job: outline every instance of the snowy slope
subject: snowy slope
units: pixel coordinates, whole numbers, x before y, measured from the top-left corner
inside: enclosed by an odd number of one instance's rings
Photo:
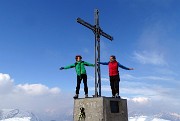
[[[167,120],[153,117],[149,116],[138,116],[140,117],[137,116],[135,117],[129,117],[129,121],[169,121],[171,120]]]
[[[160,114],[146,116],[141,114],[142,113],[137,114],[139,113],[132,113],[134,114],[130,114],[129,119],[129,121],[180,121],[180,114],[174,113],[158,113]]]
[[[0,120],[1,121],[31,121],[31,117],[25,117],[21,118],[11,118]]]
[[[0,110],[0,121],[40,121],[33,113],[25,111],[22,111],[18,109],[2,109],[4,110]]]

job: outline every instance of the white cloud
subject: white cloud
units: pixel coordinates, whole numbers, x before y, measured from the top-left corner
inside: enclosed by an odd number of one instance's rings
[[[0,73],[0,94],[5,94],[9,92],[13,89],[13,78],[12,80],[8,74],[4,74]]]
[[[56,94],[60,93],[60,89],[56,87],[52,88],[50,88],[44,85],[40,84],[20,84],[16,86],[16,94],[18,92],[19,93],[23,92],[27,94],[34,95],[39,95],[52,94]]]
[[[152,82],[152,80],[159,81],[172,81],[170,82],[175,81],[176,81],[173,77],[167,76],[145,76],[137,77],[130,74],[125,74],[121,75],[121,78],[124,80],[130,80],[143,81],[147,81],[151,80]]]
[[[143,64],[161,65],[168,65],[167,59],[166,58],[168,53],[167,52],[168,48],[162,44],[168,40],[169,41],[167,37],[168,29],[165,29],[165,25],[168,28],[167,24],[164,23],[163,20],[159,19],[155,20],[153,16],[152,19],[153,17],[152,21],[153,20],[152,22],[151,19],[146,19],[149,21],[147,21],[148,23],[142,28],[142,32],[139,36],[138,40],[137,41],[138,45],[137,47],[138,51],[135,51],[133,54],[135,59],[139,62]]]
[[[4,82],[13,82],[8,74],[6,74],[0,73],[0,82],[1,86]]]
[[[172,70],[169,68],[155,68],[154,71],[159,74],[166,75],[177,76],[179,74],[177,72]]]
[[[102,92],[110,92],[111,90],[110,85],[102,85],[101,88]],[[89,91],[94,91],[95,89],[95,87],[91,87],[90,86]],[[81,88],[81,90],[82,90],[82,89]]]
[[[135,76],[127,74],[125,75],[121,75],[121,78],[126,81],[120,83],[122,84],[121,92],[125,95],[130,95],[129,100],[128,106],[130,111],[138,111],[147,113],[151,113],[164,111],[173,112],[180,112],[180,110],[176,107],[180,107],[180,96],[178,95],[179,89],[179,79],[174,76],[178,76],[176,75],[177,69],[173,72],[168,68],[172,68],[173,64],[169,63],[171,59],[167,57],[170,57],[169,52],[169,47],[170,46],[166,45],[169,41],[167,37],[168,29],[164,29],[170,27],[169,25],[165,24],[161,18],[157,20],[152,17],[154,19],[147,19],[147,23],[142,30],[142,32],[137,41],[137,51],[133,51],[133,59],[140,63],[140,64],[144,64],[143,67],[145,69],[142,73],[150,73],[154,75],[147,74],[149,75],[147,76]],[[140,100],[137,104],[136,101],[138,101],[139,97],[147,98],[148,100],[145,105],[141,105]],[[149,71],[145,71],[147,68]],[[140,73],[139,71],[139,75],[141,75],[141,71]],[[134,101],[131,100],[134,98]]]
[[[109,82],[109,78],[103,77],[101,75],[101,81],[104,82]],[[88,76],[88,81],[94,81],[96,79],[92,76]]]
[[[162,83],[167,82],[173,84],[178,84],[176,85],[180,84],[175,82],[179,82],[174,79],[174,78],[162,76],[148,76],[136,77],[132,75],[128,74],[125,74],[121,75],[121,77],[122,81],[120,83],[120,94],[128,96],[129,95],[140,96],[144,96],[148,97],[161,99],[161,97],[166,96],[168,96],[174,94],[178,89],[176,88],[168,87],[168,85],[161,85],[161,81]],[[111,88],[109,84],[109,81],[102,81],[102,88],[101,86],[102,92],[111,93]],[[90,91],[94,91],[94,87],[90,87],[89,90]],[[152,83],[155,82],[157,83]]]
[[[139,103],[146,103],[150,100],[146,97],[137,97],[130,99],[134,102]]]
[[[8,89],[12,90],[8,92],[7,95],[0,94],[0,107],[1,109],[6,108],[17,108],[25,110],[29,110],[36,113],[37,114],[41,117],[45,117],[47,118],[43,120],[47,120],[58,119],[60,114],[63,115],[61,114],[67,115],[64,113],[71,112],[72,114],[73,107],[73,103],[72,94],[66,94],[68,93],[62,94],[62,93],[59,88],[55,87],[53,88],[49,88],[48,86],[41,84],[21,84],[15,85],[13,81],[9,75],[7,74],[0,74],[1,86],[2,86],[10,84],[13,85]],[[128,100],[128,103],[129,111],[136,111],[137,109],[140,111],[144,111],[149,113],[154,111],[167,110],[176,112],[179,111],[179,98],[177,97],[178,93],[175,89],[167,88],[157,85],[151,85],[141,82],[134,82],[123,81],[120,85],[120,95],[127,96]],[[102,85],[102,93],[111,94],[111,89],[109,84],[106,83]],[[125,75],[131,79],[132,78],[138,78],[131,75]],[[88,91],[94,91],[94,87],[90,87]],[[169,102],[174,102],[170,104],[169,106]],[[156,109],[153,108],[156,107]],[[166,105],[165,107],[163,106]]]
[[[178,88],[170,87],[165,86],[156,84],[140,82],[129,82],[125,81],[121,83],[120,90],[121,94],[126,95],[141,96],[160,100],[165,97],[168,99],[167,97],[172,98],[170,99],[175,99],[174,102],[174,103],[178,101],[180,101],[178,94],[177,96]]]
[[[159,95],[157,91],[156,93],[156,90],[151,89],[153,88],[142,86],[143,87],[139,86],[140,87],[136,86],[130,86],[132,87],[128,86],[126,87],[124,87],[120,89],[121,94],[128,95],[134,95],[138,96],[136,95],[145,96],[152,96]]]
[[[21,84],[15,85],[13,79],[12,80],[9,74],[4,74],[0,73],[0,91],[1,91],[0,93],[3,94],[4,92],[9,93],[23,93],[31,95],[38,95],[53,94],[58,94],[60,93],[60,89],[56,87],[52,88],[47,87],[46,85],[40,84]]]
[[[100,79],[102,80],[100,81],[109,82],[109,78],[104,78],[106,77]]]
[[[108,92],[106,91],[110,92],[111,90],[110,85],[102,85],[102,89],[101,87],[102,91],[105,91]]]
[[[139,112],[144,112],[148,114],[155,112],[158,113],[164,110],[168,110],[174,112],[178,112],[180,111],[178,108],[180,105],[179,100],[180,102],[180,97],[178,93],[179,88],[174,87],[166,85],[162,85],[161,83],[152,83],[155,82],[161,82],[162,80],[162,83],[167,82],[173,84],[177,84],[174,82],[178,82],[173,78],[164,76],[146,76],[138,77],[128,74],[125,74],[121,75],[122,80],[120,83],[120,93],[121,97],[125,97],[125,99],[128,99],[128,104],[129,110],[130,112],[135,111],[138,109]],[[102,95],[109,96],[111,96],[111,89],[109,83],[106,83],[106,81],[102,81]],[[90,91],[94,91],[94,87],[90,87],[89,89]],[[169,105],[170,101],[172,103]]]
[[[31,111],[39,115],[42,120],[46,121],[54,119],[58,119],[59,114],[63,114],[67,111],[72,110],[73,104],[72,94],[64,93],[66,94],[61,93],[61,92],[60,88],[56,87],[51,88],[45,85],[41,84],[20,84],[16,85],[13,80],[10,76],[9,74],[4,74],[0,73],[0,109],[19,109]]]
[[[121,95],[125,95],[128,96],[128,104],[129,110],[130,112],[137,111],[138,108],[138,111],[148,113],[154,113],[154,112],[158,113],[164,110],[168,110],[170,112],[178,112],[180,111],[178,107],[180,106],[180,102],[179,104],[180,98],[178,92],[179,88],[169,87],[165,87],[161,85],[151,84],[153,83],[135,82],[130,82],[124,81],[126,82],[121,82],[123,83],[120,89]]]
[[[137,60],[139,62],[143,64],[147,64],[160,65],[167,65],[167,62],[166,62],[163,54],[161,53],[149,51],[144,51],[140,52],[135,52],[133,53],[134,57],[133,58]]]

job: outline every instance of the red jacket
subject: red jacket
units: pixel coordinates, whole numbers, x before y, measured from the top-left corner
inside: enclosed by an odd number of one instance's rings
[[[109,76],[115,76],[119,74],[118,67],[118,62],[116,61],[112,61],[114,62],[109,62],[108,67],[109,65]]]
[[[119,74],[118,67],[122,67],[121,68],[126,70],[130,70],[130,69],[122,65],[115,60],[116,61],[110,62],[99,62],[99,64],[106,65],[110,66],[109,67],[109,76],[115,76]]]

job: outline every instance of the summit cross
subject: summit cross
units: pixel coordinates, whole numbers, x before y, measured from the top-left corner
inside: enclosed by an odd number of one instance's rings
[[[100,62],[100,36],[102,36],[110,40],[111,42],[113,39],[113,37],[106,33],[100,28],[99,23],[99,10],[97,9],[95,9],[94,13],[94,17],[95,25],[92,25],[85,21],[80,18],[77,18],[77,22],[88,28],[93,31],[93,32],[95,36],[95,95],[93,96],[97,97],[101,97],[101,75],[100,64],[97,63]],[[99,95],[98,92],[98,88],[99,90]]]

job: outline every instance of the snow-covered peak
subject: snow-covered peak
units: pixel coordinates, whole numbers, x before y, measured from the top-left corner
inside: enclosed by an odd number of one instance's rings
[[[31,117],[25,117],[21,118],[11,118],[0,120],[1,121],[31,121]]]
[[[129,121],[171,121],[169,120],[164,119],[153,117],[155,116],[137,116],[133,117],[129,117]]]
[[[180,121],[180,115],[176,113],[169,113],[165,112],[167,113],[163,112],[155,115],[147,115],[149,116],[145,115],[142,115],[142,113],[138,113],[132,112],[134,113],[131,113],[129,117],[129,121]]]
[[[17,109],[2,109],[4,110],[0,110],[0,121],[40,121],[32,112],[24,111]]]

